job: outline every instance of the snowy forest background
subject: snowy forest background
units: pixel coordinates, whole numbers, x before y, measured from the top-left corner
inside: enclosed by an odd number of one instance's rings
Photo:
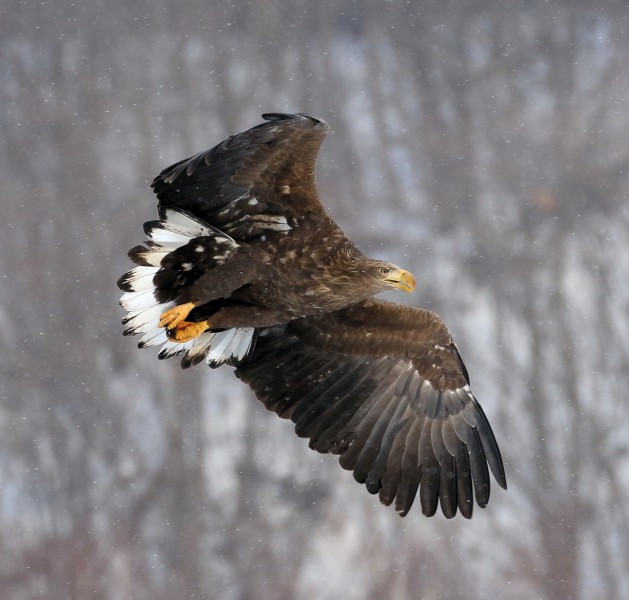
[[[616,599],[629,597],[629,404],[627,396],[629,341],[629,11],[625,2],[480,0],[399,2],[345,0],[237,2],[24,2],[0,0],[1,343],[0,424],[0,596],[4,599],[315,599]],[[504,454],[509,490],[495,488],[487,510],[476,510],[473,520],[424,518],[416,506],[404,520],[370,496],[332,457],[317,455],[292,433],[292,425],[266,412],[227,368],[181,371],[176,360],[163,362],[121,334],[116,278],[129,267],[125,250],[143,240],[142,223],[155,217],[155,200],[147,185],[162,168],[258,122],[264,111],[310,112],[327,120],[334,131],[323,145],[317,180],[326,207],[365,253],[401,263],[418,277],[417,293],[390,297],[437,310],[451,327]]]

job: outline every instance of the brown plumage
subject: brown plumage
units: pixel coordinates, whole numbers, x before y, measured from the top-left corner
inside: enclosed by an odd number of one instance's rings
[[[147,243],[128,252],[136,267],[120,278],[127,334],[143,334],[140,346],[162,345],[160,358],[182,354],[184,368],[204,360],[212,367],[230,363],[268,409],[295,422],[297,435],[309,438],[312,449],[341,455],[340,463],[384,503],[391,504],[404,516],[409,510],[418,490],[423,513],[433,515],[439,503],[445,516],[472,515],[474,497],[483,508],[489,499],[489,468],[501,487],[507,488],[503,465],[491,427],[470,389],[468,374],[447,328],[436,313],[373,299],[374,294],[390,289],[414,290],[415,282],[411,274],[392,264],[364,257],[322,208],[315,185],[315,158],[329,127],[322,121],[306,115],[263,114],[267,122],[231,137],[212,149],[175,164],[157,176],[152,185],[159,201],[159,220],[146,223]]]

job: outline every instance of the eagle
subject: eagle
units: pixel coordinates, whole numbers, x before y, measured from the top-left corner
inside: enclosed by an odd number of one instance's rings
[[[230,137],[214,147],[168,167],[153,180],[152,187],[158,199],[158,219],[144,223],[146,242],[128,251],[135,266],[119,279],[126,335],[141,335],[139,347],[160,346],[159,359],[180,355],[183,369],[204,361],[212,368],[228,363],[269,411],[294,422],[296,435],[309,439],[312,450],[339,455],[342,468],[352,471],[355,479],[404,517],[418,495],[424,516],[433,516],[438,508],[449,519],[458,512],[470,519],[474,504],[485,508],[490,494],[490,469],[497,483],[506,490],[505,473],[500,451],[489,422],[471,390],[468,373],[450,333],[440,317],[431,311],[374,298],[386,290],[414,291],[416,284],[412,274],[392,263],[365,257],[325,211],[315,185],[315,165],[319,149],[329,129],[325,121],[307,114],[262,114],[265,122]]]

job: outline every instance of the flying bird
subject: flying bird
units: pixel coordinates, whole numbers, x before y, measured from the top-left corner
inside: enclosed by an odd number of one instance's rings
[[[373,298],[386,290],[414,291],[415,277],[399,266],[364,256],[324,210],[315,186],[315,165],[319,148],[329,130],[325,121],[303,114],[264,114],[265,122],[230,137],[211,149],[181,161],[162,171],[151,184],[158,200],[158,219],[143,224],[147,242],[128,251],[135,266],[119,279],[126,335],[141,335],[139,347],[160,346],[159,358],[181,355],[184,369],[204,360],[211,368],[228,363],[268,409],[294,422],[297,435],[308,438],[311,449],[340,456],[340,464],[384,504],[393,506],[404,517],[418,494],[424,515],[432,516],[439,506],[448,519],[458,512],[470,519],[475,502],[485,508],[490,495],[490,469],[499,486],[507,488],[501,454],[488,420],[470,388],[469,377],[450,332],[436,313]]]

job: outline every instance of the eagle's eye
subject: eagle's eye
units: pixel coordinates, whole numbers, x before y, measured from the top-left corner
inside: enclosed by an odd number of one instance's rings
[[[389,273],[389,269],[384,267],[379,269],[379,273],[384,276],[388,274]]]

